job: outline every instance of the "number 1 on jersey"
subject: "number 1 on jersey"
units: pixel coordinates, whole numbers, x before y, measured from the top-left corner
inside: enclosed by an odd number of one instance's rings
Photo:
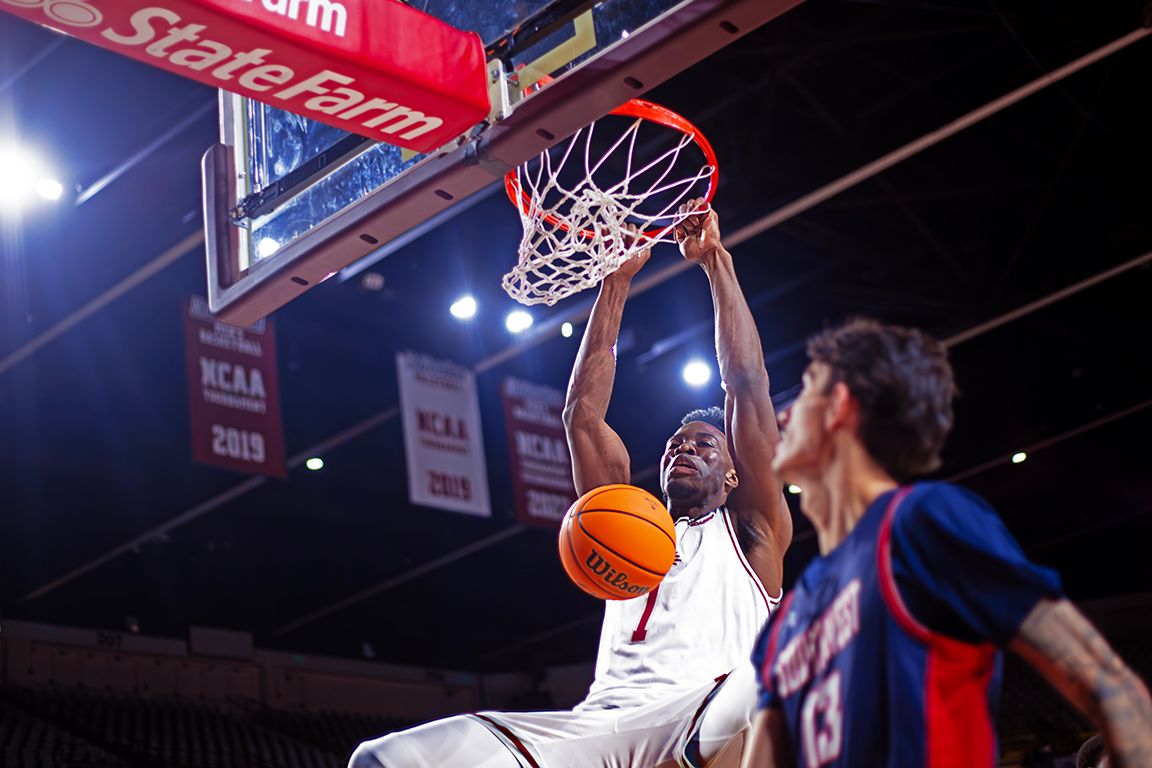
[[[646,627],[654,609],[659,588],[658,585],[648,593],[647,600],[640,620],[631,637],[631,643],[641,643],[645,641],[646,637]]]

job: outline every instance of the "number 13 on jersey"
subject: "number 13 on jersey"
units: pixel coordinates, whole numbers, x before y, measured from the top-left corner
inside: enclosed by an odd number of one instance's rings
[[[820,768],[837,760],[840,756],[842,744],[842,725],[841,676],[838,669],[813,687],[804,699],[801,711],[801,725],[806,768]]]

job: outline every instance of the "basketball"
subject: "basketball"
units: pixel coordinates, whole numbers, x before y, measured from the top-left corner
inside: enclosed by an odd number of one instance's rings
[[[675,555],[675,528],[669,512],[658,499],[646,491],[631,485],[617,484],[595,488],[579,498],[566,513],[560,529],[559,548],[561,561],[568,576],[580,589],[597,598],[617,600],[629,599],[645,594],[658,585],[672,566]]]

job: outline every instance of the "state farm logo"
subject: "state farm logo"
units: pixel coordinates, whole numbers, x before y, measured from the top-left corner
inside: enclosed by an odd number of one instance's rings
[[[48,19],[57,23],[73,27],[91,27],[100,24],[103,19],[102,13],[85,0],[0,0],[5,4],[21,8],[33,8],[40,7]]]
[[[306,7],[304,24],[339,37],[346,37],[348,17],[347,8],[341,3],[334,0],[243,0],[249,4],[256,3],[268,11],[296,21],[301,19],[302,6]]]
[[[358,67],[356,46],[342,40],[338,47],[348,53],[329,68],[318,68],[307,59],[297,66],[289,64],[296,52],[312,48],[284,36],[285,23],[308,25],[329,35],[346,35],[350,7],[359,12],[359,0],[226,0],[230,3],[258,3],[240,24],[234,14],[214,7],[223,0],[173,3],[181,12],[160,5],[132,8],[146,3],[134,0],[0,0],[0,6],[30,18],[42,13],[47,24],[85,40],[188,77],[322,121],[370,135],[375,132],[410,141],[443,128],[445,119],[413,108],[358,84],[361,79],[371,78],[373,87],[380,76],[368,66]],[[277,14],[275,22],[265,14]]]

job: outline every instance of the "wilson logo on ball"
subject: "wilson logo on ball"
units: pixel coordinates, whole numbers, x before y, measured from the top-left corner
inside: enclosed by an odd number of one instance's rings
[[[618,571],[609,564],[596,550],[592,550],[586,561],[591,572],[601,577],[603,581],[611,587],[633,596],[639,595],[650,591],[651,587],[628,584],[628,574]]]

